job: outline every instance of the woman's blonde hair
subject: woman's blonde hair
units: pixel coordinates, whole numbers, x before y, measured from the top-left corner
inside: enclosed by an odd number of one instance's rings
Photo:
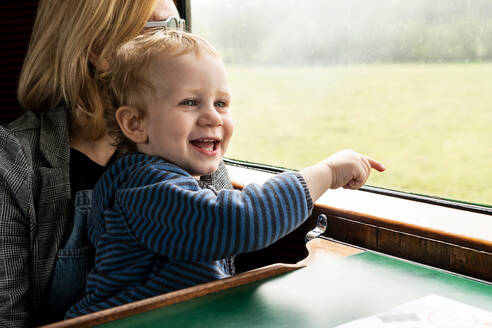
[[[179,56],[187,54],[199,54],[204,53],[218,58],[216,50],[205,40],[194,34],[178,31],[153,30],[145,33],[126,43],[113,54],[111,66],[99,79],[100,89],[104,91],[105,98],[108,102],[105,115],[108,132],[114,139],[120,156],[137,151],[136,145],[123,134],[117,122],[115,113],[119,107],[124,106],[132,107],[138,110],[139,119],[145,118],[148,106],[153,101],[157,91],[149,78],[149,68],[153,61],[162,56]]]
[[[107,132],[104,121],[104,100],[96,82],[98,70],[90,64],[89,60],[91,52],[101,59],[109,58],[114,49],[138,35],[151,15],[156,4],[156,0],[40,0],[27,55],[21,72],[18,90],[18,100],[23,108],[36,112],[45,111],[63,103],[70,107],[71,121],[91,139],[97,140]]]

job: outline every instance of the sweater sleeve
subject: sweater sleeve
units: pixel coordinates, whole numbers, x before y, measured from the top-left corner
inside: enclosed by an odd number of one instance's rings
[[[242,191],[234,190],[221,190],[216,194],[211,190],[199,188],[196,180],[189,176],[174,175],[155,183],[148,183],[131,188],[120,189],[117,194],[116,201],[119,212],[123,216],[128,229],[136,239],[155,252],[168,257],[191,261],[211,261],[263,248],[292,231],[308,217],[312,209],[312,201],[304,180],[301,175],[294,173],[284,173],[271,178],[262,185],[252,184],[246,186]],[[140,172],[142,177],[148,177],[153,175]]]

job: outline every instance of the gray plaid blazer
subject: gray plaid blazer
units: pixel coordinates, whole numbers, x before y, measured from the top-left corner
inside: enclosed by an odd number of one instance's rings
[[[69,169],[70,159],[70,150],[67,117],[68,109],[63,105],[52,110],[39,114],[28,112],[5,128],[0,126],[0,327],[23,327],[36,323],[55,263],[58,250],[63,247],[62,242],[69,236],[73,218],[73,202],[71,198]],[[211,176],[201,178],[218,189],[232,188],[225,166],[222,162],[218,171]]]

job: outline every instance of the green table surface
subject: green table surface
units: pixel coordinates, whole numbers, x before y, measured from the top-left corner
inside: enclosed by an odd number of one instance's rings
[[[328,256],[317,257],[316,262],[307,267],[269,279],[234,288],[173,305],[104,324],[100,327],[282,327],[330,327],[364,317],[380,313],[399,305],[420,298],[429,294],[435,294],[462,302],[492,312],[492,285],[451,274],[427,267],[369,252],[365,252],[343,258],[336,258]]]

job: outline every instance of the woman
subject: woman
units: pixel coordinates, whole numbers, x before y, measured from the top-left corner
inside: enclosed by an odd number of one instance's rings
[[[163,20],[170,16],[178,17],[177,9],[171,0],[40,0],[29,48],[21,74],[18,91],[19,102],[27,110],[26,114],[5,128],[0,127],[0,326],[20,327],[45,323],[63,318],[66,308],[78,300],[84,288],[86,271],[92,260],[85,235],[85,217],[90,207],[90,191],[114,155],[111,137],[107,133],[103,119],[104,109],[101,93],[94,80],[109,66],[112,50],[141,33],[147,21]],[[223,164],[212,177],[203,177],[218,188],[231,187]]]

